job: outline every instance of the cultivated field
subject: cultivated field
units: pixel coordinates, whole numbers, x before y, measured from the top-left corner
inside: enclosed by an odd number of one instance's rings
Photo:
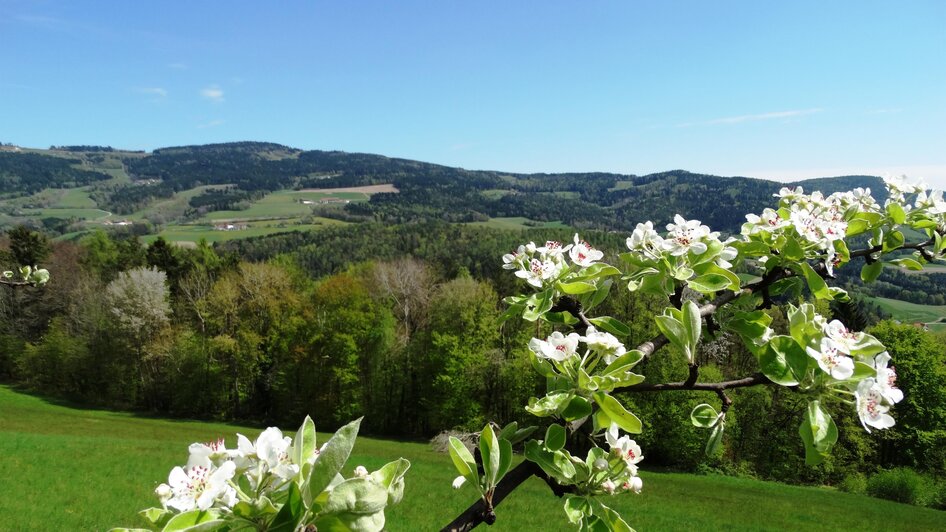
[[[905,323],[923,323],[928,325],[931,329],[936,330],[942,328],[946,328],[946,322],[939,321],[946,318],[946,305],[922,305],[894,299],[878,297],[870,297],[868,299],[890,314],[893,318]]]
[[[163,420],[98,410],[72,408],[0,387],[0,494],[0,530],[105,530],[113,526],[142,526],[135,512],[156,503],[151,490],[166,479],[171,468],[186,461],[188,443],[226,437],[228,445],[234,446],[236,431],[254,439],[261,429],[213,423]],[[749,530],[941,530],[945,513],[819,488],[805,488],[744,479],[649,472],[643,470],[644,492],[640,495],[625,494],[607,501],[622,512],[638,531]],[[452,490],[450,484],[456,474],[448,456],[431,451],[427,444],[360,438],[346,472],[360,464],[372,469],[402,455],[411,461],[404,501],[387,511],[389,531],[435,531],[452,519],[475,498],[470,489]],[[488,530],[511,531],[568,531],[561,503],[542,482],[534,479],[512,494],[498,509],[499,522]]]

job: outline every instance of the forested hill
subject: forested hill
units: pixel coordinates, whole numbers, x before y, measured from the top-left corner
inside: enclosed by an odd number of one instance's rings
[[[758,212],[773,204],[772,194],[786,184],[745,177],[721,177],[678,170],[642,176],[604,173],[521,174],[496,171],[476,171],[378,155],[315,150],[305,151],[273,143],[241,142],[233,143],[161,148],[151,153],[109,152],[109,157],[119,159],[131,182],[97,185],[92,196],[99,208],[122,214],[132,213],[152,203],[201,185],[232,185],[228,192],[204,191],[215,197],[191,200],[193,204],[223,209],[237,201],[284,189],[347,187],[391,183],[399,192],[374,194],[369,202],[345,204],[345,217],[396,223],[426,221],[471,222],[500,217],[523,217],[537,222],[558,221],[576,228],[627,230],[644,219],[666,224],[676,212],[700,219],[715,229],[737,231],[747,212]],[[32,150],[28,153],[6,153],[0,156],[1,193],[34,193],[36,186],[66,187],[86,185],[108,176],[94,173],[96,150],[83,153],[80,146],[52,151]],[[867,176],[848,176],[802,181],[788,185],[829,192],[857,187],[870,187],[875,193],[884,191],[880,178]]]

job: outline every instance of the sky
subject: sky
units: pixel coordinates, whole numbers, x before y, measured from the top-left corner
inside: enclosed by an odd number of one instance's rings
[[[784,180],[848,174],[903,174],[946,189],[946,1],[665,1],[351,1],[225,1],[97,2],[0,0],[0,141],[31,147],[89,144],[148,150],[168,146],[247,140],[276,142],[299,148],[375,153],[467,168],[525,172],[605,171],[640,175],[673,169]]]

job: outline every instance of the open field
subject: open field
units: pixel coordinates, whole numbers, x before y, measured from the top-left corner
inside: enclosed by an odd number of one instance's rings
[[[156,235],[149,235],[141,238],[142,242],[148,243],[160,237],[172,242],[198,242],[201,238],[211,243],[292,231],[304,231],[315,230],[334,225],[343,225],[347,222],[325,218],[314,218],[312,223],[300,223],[298,219],[247,222],[247,229],[227,231],[215,230],[213,225],[203,224],[168,225]]]
[[[156,503],[151,490],[166,479],[171,468],[186,461],[188,443],[225,437],[231,447],[238,431],[254,439],[261,429],[214,423],[154,419],[130,414],[68,407],[0,386],[0,490],[9,496],[0,497],[0,514],[4,530],[105,530],[112,526],[140,526],[136,512]],[[636,530],[684,531],[699,530],[941,530],[944,516],[941,512],[818,488],[797,487],[745,479],[644,472],[645,491],[640,495],[627,494],[609,499],[608,503],[621,510]],[[475,499],[468,487],[454,492],[449,484],[456,475],[447,455],[432,452],[427,444],[360,438],[347,468],[347,475],[359,463],[373,469],[400,455],[412,461],[403,502],[388,510],[388,530],[438,530]],[[499,522],[489,530],[512,531],[568,531],[561,504],[542,482],[534,479],[512,494],[498,509]]]
[[[545,222],[537,222],[524,217],[499,217],[491,218],[485,222],[472,222],[468,224],[473,226],[488,227],[499,229],[507,229],[514,230],[534,228],[564,228],[568,226],[559,221]]]
[[[349,202],[356,202],[367,201],[372,193],[379,192],[378,187],[390,187],[390,185],[376,185],[371,187],[344,188],[340,189],[313,189],[296,191],[288,190],[273,192],[254,202],[248,209],[236,211],[217,211],[209,213],[203,220],[210,221],[218,221],[249,220],[265,218],[283,218],[303,216],[312,213],[312,207],[322,204],[343,204]]]
[[[300,190],[299,193],[311,193],[311,192],[332,194],[352,192],[370,196],[371,194],[384,192],[391,193],[396,193],[400,191],[392,184],[379,184],[375,185],[369,185],[357,187],[327,188],[313,188]]]
[[[941,319],[946,318],[946,305],[939,306],[933,305],[922,305],[888,298],[876,297],[869,297],[868,299],[890,314],[893,318],[905,323],[924,323],[929,325],[933,329],[937,329],[946,327],[946,323],[938,323]]]

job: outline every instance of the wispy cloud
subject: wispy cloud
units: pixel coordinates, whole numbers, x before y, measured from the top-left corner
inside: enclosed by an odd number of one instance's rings
[[[168,96],[168,92],[166,89],[158,87],[143,87],[136,89],[138,93],[153,97],[153,99],[158,100],[166,98]]]
[[[868,115],[886,114],[890,114],[902,112],[902,108],[883,108],[881,109],[876,109],[868,111],[867,112]]]
[[[208,122],[199,124],[196,127],[199,129],[204,129],[216,127],[225,124],[225,120],[217,119],[216,120],[212,120]]]
[[[202,97],[216,103],[223,102],[224,100],[224,92],[219,86],[215,85],[211,85],[202,89],[200,93]]]
[[[814,108],[810,109],[771,112],[756,114],[725,117],[702,122],[691,122],[679,124],[677,127],[688,127],[706,125],[737,124],[747,122],[781,119],[785,119],[814,114],[822,112],[822,108]]]

